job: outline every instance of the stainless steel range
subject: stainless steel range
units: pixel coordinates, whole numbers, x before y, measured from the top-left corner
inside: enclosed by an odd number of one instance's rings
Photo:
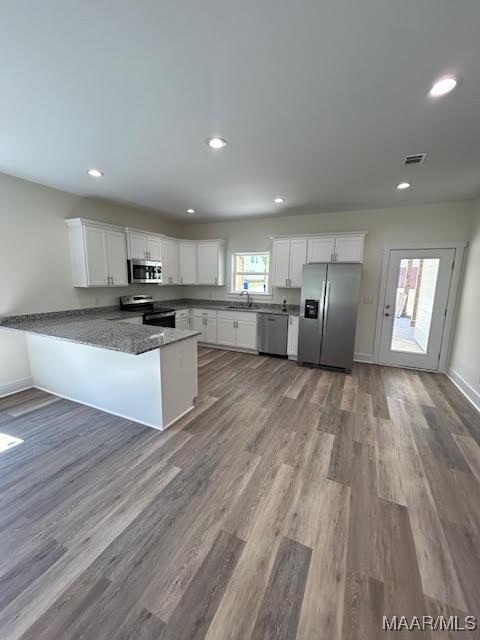
[[[175,328],[175,309],[163,307],[161,303],[154,301],[152,296],[146,295],[134,295],[132,296],[124,296],[120,297],[120,307],[122,311],[139,312],[143,312],[143,324]]]

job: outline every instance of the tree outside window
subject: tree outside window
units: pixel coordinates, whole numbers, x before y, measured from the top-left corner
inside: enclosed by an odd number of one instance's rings
[[[242,291],[246,291],[251,294],[258,295],[265,295],[269,294],[269,279],[270,253],[234,253],[232,256],[232,293],[242,293]]]

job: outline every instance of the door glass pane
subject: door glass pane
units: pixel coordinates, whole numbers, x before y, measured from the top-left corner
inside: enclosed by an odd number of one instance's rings
[[[391,346],[391,350],[398,351],[423,354],[427,353],[440,259],[435,258],[431,259],[401,259],[396,294],[396,298]]]

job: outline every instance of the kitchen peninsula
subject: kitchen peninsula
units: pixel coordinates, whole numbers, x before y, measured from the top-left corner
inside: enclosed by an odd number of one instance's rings
[[[198,332],[132,323],[132,314],[112,309],[103,310],[93,309],[21,316],[12,316],[0,319],[0,330],[5,331],[20,331],[26,334],[33,386],[74,401],[79,402],[163,431],[192,408],[197,392],[197,338]]]

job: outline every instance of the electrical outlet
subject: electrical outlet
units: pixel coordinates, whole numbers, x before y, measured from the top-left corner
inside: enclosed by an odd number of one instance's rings
[[[368,304],[370,305],[374,304],[374,297],[364,296],[364,304]]]

